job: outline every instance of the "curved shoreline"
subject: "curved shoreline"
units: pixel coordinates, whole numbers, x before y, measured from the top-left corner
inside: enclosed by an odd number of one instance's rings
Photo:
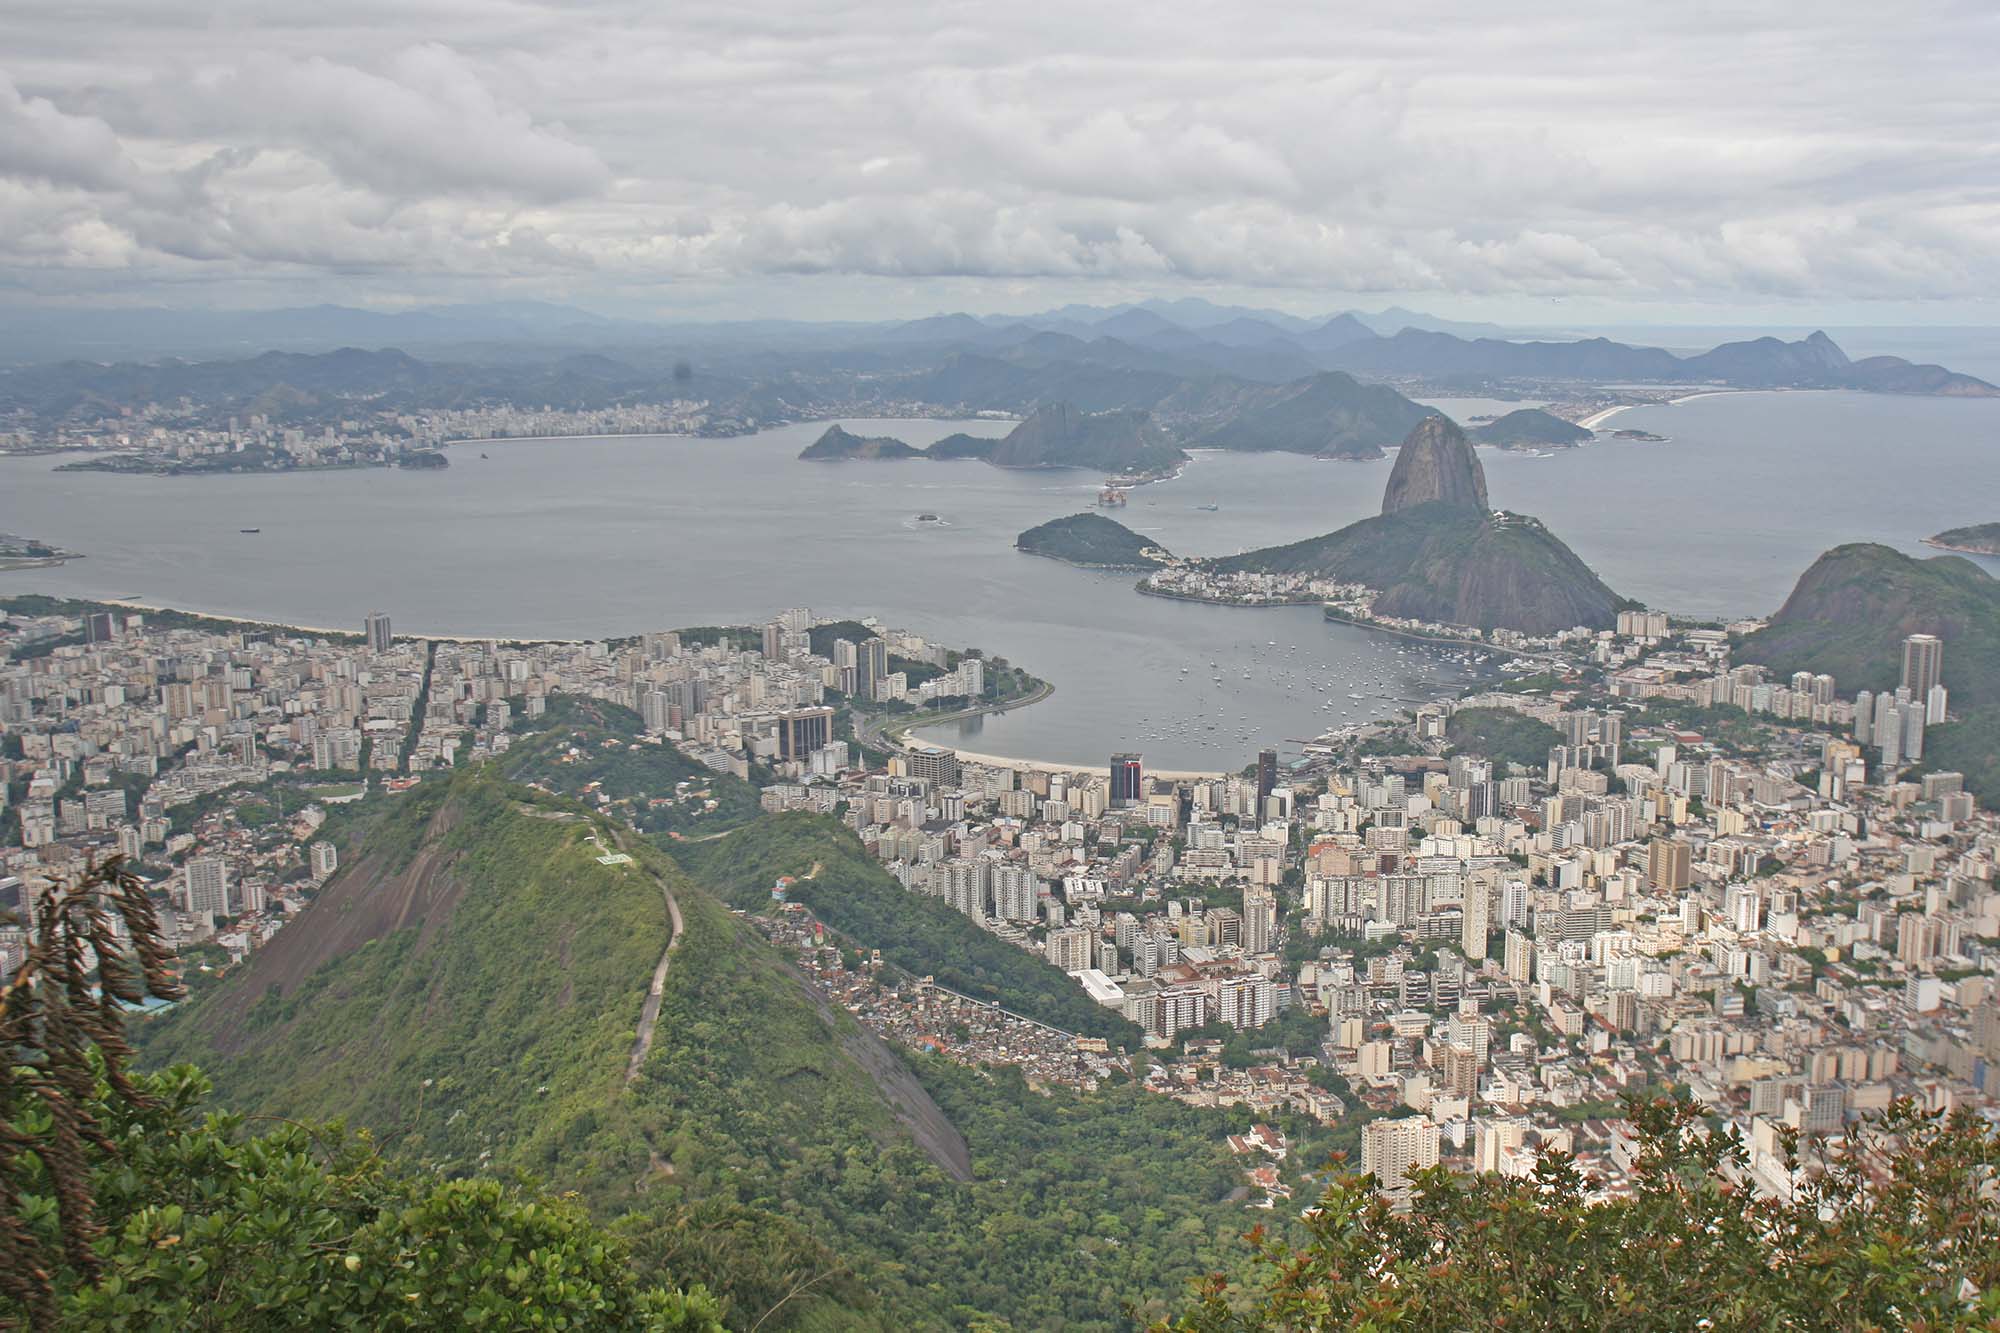
[[[1989,558],[2000,558],[2000,549],[1987,549],[1949,544],[1930,538],[1921,539],[1921,544],[1943,551],[1956,554],[1979,556]]]
[[[21,594],[52,597],[56,600],[103,607],[107,609],[174,614],[248,628],[288,631],[305,634],[353,639],[363,637],[360,630],[313,625],[194,609],[123,597],[111,598],[66,597],[55,594]],[[490,634],[470,635],[397,630],[396,637],[411,640],[466,643],[534,644],[538,643],[581,644],[605,640]]]

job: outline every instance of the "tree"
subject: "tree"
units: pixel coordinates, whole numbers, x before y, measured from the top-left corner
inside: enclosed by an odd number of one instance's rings
[[[1630,1196],[1593,1201],[1589,1181],[1566,1154],[1546,1153],[1531,1177],[1467,1176],[1436,1168],[1418,1175],[1412,1211],[1397,1215],[1372,1189],[1372,1178],[1340,1174],[1307,1220],[1307,1241],[1295,1249],[1255,1234],[1265,1281],[1254,1293],[1218,1275],[1199,1287],[1193,1307],[1155,1333],[1260,1333],[1264,1331],[1499,1328],[1564,1329],[1991,1328],[2000,1317],[2000,1208],[1991,1192],[2000,1158],[2000,1134],[1967,1111],[1932,1116],[1903,1101],[1831,1152],[1801,1153],[1794,1138],[1784,1142],[1796,1186],[1791,1200],[1754,1198],[1730,1183],[1726,1170],[1747,1166],[1747,1153],[1734,1132],[1708,1132],[1701,1109],[1686,1100],[1627,1103],[1641,1144]]]
[[[705,1291],[649,1287],[636,1278],[622,1244],[596,1226],[576,1203],[490,1180],[400,1174],[363,1138],[288,1122],[255,1136],[240,1115],[196,1113],[209,1084],[188,1065],[149,1076],[130,1073],[124,1006],[180,994],[144,887],[114,858],[39,899],[26,960],[0,996],[0,1038],[12,1056],[0,1070],[0,1327],[143,1330],[321,1328],[390,1329],[572,1327],[648,1329],[664,1333],[721,1333],[718,1307]]]

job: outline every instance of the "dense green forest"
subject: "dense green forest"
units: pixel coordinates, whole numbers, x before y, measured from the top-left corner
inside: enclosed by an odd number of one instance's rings
[[[541,718],[524,720],[513,743],[500,760],[507,777],[568,793],[608,810],[644,832],[699,835],[734,827],[755,817],[761,808],[754,785],[691,760],[669,743],[643,741],[644,723],[636,712],[613,703],[576,696],[552,696]]]
[[[1454,712],[1446,721],[1446,737],[1453,752],[1483,756],[1501,764],[1510,764],[1537,771],[1546,765],[1550,748],[1562,742],[1562,735],[1555,728],[1519,712],[1497,708],[1465,708]]]
[[[723,839],[675,851],[692,873],[736,907],[754,911],[765,904],[778,877],[790,875],[796,880],[789,895],[862,947],[881,949],[886,960],[914,975],[932,975],[940,984],[1072,1032],[1103,1037],[1132,1049],[1140,1045],[1140,1031],[1121,1015],[1091,1001],[1077,984],[1041,958],[997,938],[938,898],[908,892],[865,852],[857,837],[830,817],[793,812],[767,816]],[[822,868],[811,880],[804,878],[816,863]]]
[[[900,1118],[913,1099],[894,1069],[873,1082],[846,1053],[857,1041],[847,1014],[816,1012],[720,907],[697,899],[670,983],[657,1044],[633,1090],[634,1111],[661,1162],[628,1230],[643,1257],[655,1245],[660,1274],[706,1283],[740,1308],[754,1308],[769,1292],[740,1292],[739,1258],[703,1249],[700,1220],[715,1214],[781,1219],[781,1238],[811,1236],[852,1267],[860,1293],[843,1293],[847,1315],[893,1327],[966,1327],[986,1318],[995,1327],[1108,1330],[1125,1327],[1123,1304],[1152,1295],[1174,1300],[1190,1279],[1245,1259],[1246,1212],[1227,1197],[1240,1180],[1222,1138],[1250,1123],[1248,1115],[1199,1110],[1128,1086],[1092,1094],[1034,1092],[1011,1067],[982,1073],[929,1057],[908,1062],[932,1107]],[[962,1184],[926,1148],[961,1134],[973,1167]],[[811,1253],[793,1248],[785,1261],[793,1271],[811,1272]]]
[[[153,1067],[193,1059],[213,1073],[219,1104],[308,1123],[340,1117],[406,1168],[505,1178],[516,1172],[569,1191],[618,1232],[643,1280],[667,1290],[705,1283],[732,1326],[803,1329],[945,1327],[1124,1328],[1126,1300],[1177,1297],[1191,1278],[1245,1260],[1247,1221],[1224,1136],[1249,1125],[1249,1113],[1198,1110],[1127,1085],[1087,1095],[1033,1091],[1010,1069],[985,1072],[893,1052],[842,1010],[818,1000],[779,954],[663,852],[576,805],[469,769],[385,814],[382,895],[428,884],[428,914],[385,929],[296,984],[251,1000],[254,965],[143,1028],[145,1060]],[[827,820],[780,820],[800,841],[759,842],[754,828],[702,846],[778,855],[797,845],[825,863],[818,884],[854,883],[859,844]],[[652,1044],[629,1085],[624,1077],[649,979],[670,931],[663,890],[673,893],[683,915]],[[1010,949],[1007,956],[1074,986],[1035,957]],[[345,897],[333,887],[311,910],[339,911]],[[414,824],[425,831],[415,847],[393,835]],[[598,859],[614,846],[634,860],[607,866]]]

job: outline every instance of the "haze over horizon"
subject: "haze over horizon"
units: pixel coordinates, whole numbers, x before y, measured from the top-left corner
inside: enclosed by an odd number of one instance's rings
[[[1129,5],[1091,8],[795,4],[782,15],[706,6],[416,3],[304,14],[233,0],[201,12],[111,1],[14,17],[0,71],[0,304],[259,308],[329,302],[380,309],[480,300],[552,300],[634,318],[888,319],[956,310],[1006,313],[1187,295],[1307,314],[1404,304],[1441,316],[1519,325],[1995,325],[2000,276],[1999,97],[1990,75],[2000,12],[1946,0],[1892,23],[1878,8],[1758,6],[1726,17],[1619,6],[1590,10],[1427,4],[1418,14],[1180,13]]]

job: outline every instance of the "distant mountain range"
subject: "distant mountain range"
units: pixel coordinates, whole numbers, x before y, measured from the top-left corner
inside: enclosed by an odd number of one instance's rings
[[[0,372],[0,426],[103,428],[147,408],[156,424],[216,425],[252,413],[286,425],[322,426],[377,412],[506,407],[583,411],[674,402],[689,404],[690,430],[728,436],[787,421],[849,415],[1000,411],[1024,415],[1062,403],[1086,415],[1139,411],[1179,446],[1277,450],[1340,458],[1379,458],[1425,413],[1404,392],[1564,392],[1590,386],[1631,383],[1849,389],[1954,396],[2000,396],[1994,385],[1944,368],[1886,356],[1852,360],[1823,332],[1790,343],[1769,337],[1731,343],[1691,356],[1604,340],[1518,342],[1413,326],[1378,332],[1409,312],[1314,319],[1180,301],[1102,310],[1075,306],[1024,319],[945,315],[893,325],[747,324],[652,326],[603,319],[559,306],[509,305],[384,314],[330,308],[240,317],[232,332],[274,338],[300,330],[414,338],[433,350],[268,351],[242,359],[42,363]],[[1571,429],[1511,413],[1505,441],[1494,426],[1479,439],[1508,446],[1559,444]],[[0,338],[24,338],[24,325],[0,320]],[[60,327],[37,346],[44,351],[66,344]],[[69,312],[54,323],[89,324],[87,316]]]

